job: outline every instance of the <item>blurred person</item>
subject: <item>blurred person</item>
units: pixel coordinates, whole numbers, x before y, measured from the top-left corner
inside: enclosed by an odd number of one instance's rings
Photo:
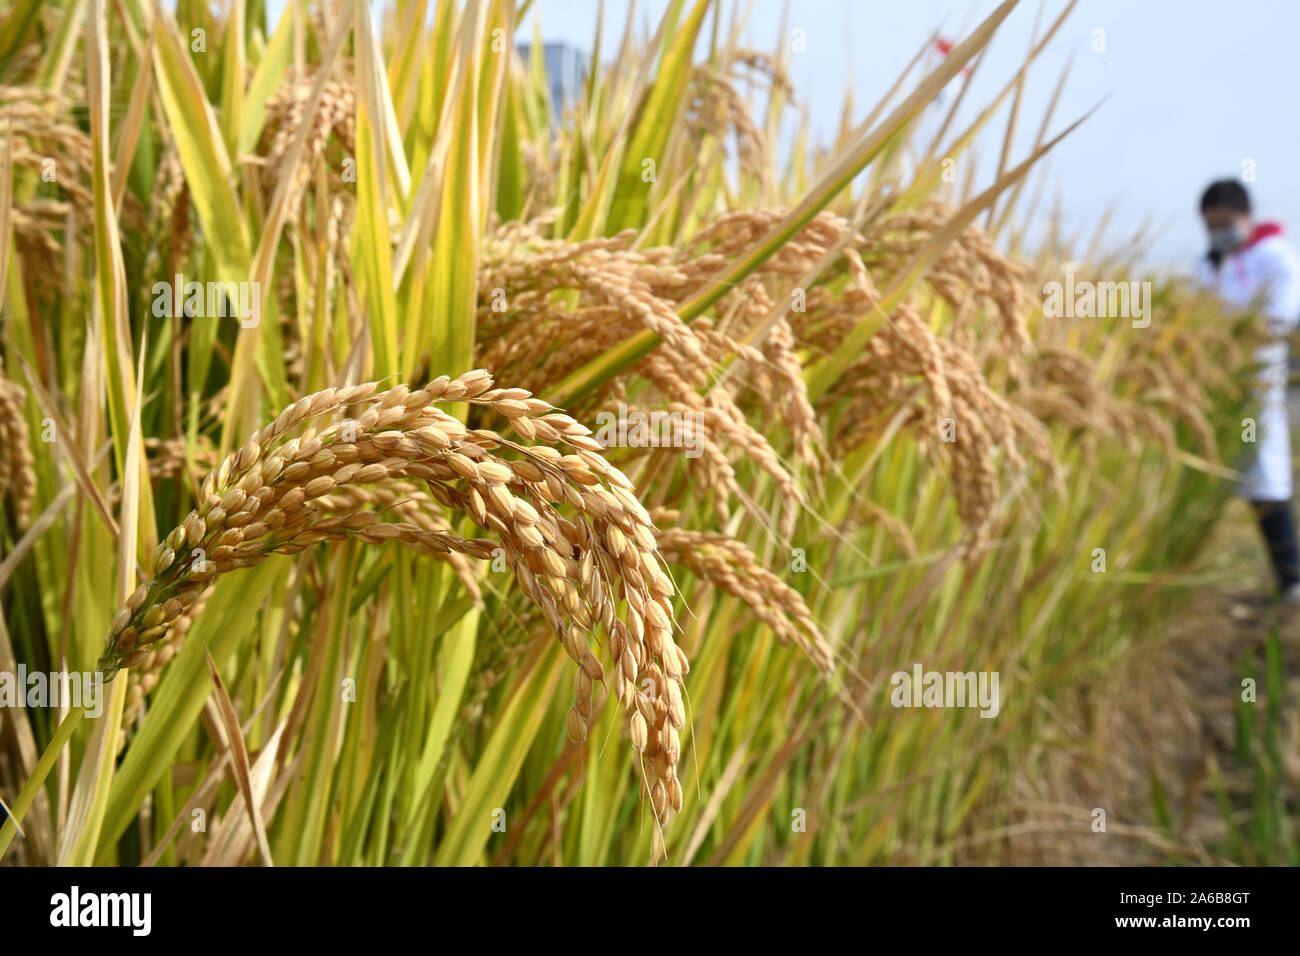
[[[1236,493],[1251,503],[1268,548],[1282,604],[1300,605],[1300,554],[1292,511],[1292,461],[1287,402],[1288,336],[1300,318],[1300,255],[1282,236],[1282,226],[1274,222],[1255,222],[1247,189],[1236,180],[1222,180],[1212,183],[1201,196],[1200,211],[1210,240],[1209,252],[1197,265],[1197,279],[1217,293],[1226,304],[1243,310],[1257,304],[1268,323],[1270,338],[1255,355],[1261,367],[1255,393],[1259,406],[1255,444]]]

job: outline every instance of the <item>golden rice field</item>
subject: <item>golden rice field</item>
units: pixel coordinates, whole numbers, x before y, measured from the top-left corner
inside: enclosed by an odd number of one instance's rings
[[[1031,14],[1008,1],[939,60],[922,54],[878,104],[849,104],[834,142],[817,142],[800,122],[786,44],[746,49],[732,4],[675,0],[649,35],[629,22],[616,49],[593,44],[588,75],[570,109],[552,104],[541,56],[515,49],[528,0],[399,0],[377,18],[368,2],[292,2],[276,22],[261,1],[13,0],[0,15],[0,673],[103,674],[81,699],[0,707],[0,856],[15,865],[794,865],[1252,861],[1293,843],[1283,809],[1263,838],[1237,828],[1228,787],[1219,830],[1180,832],[1152,780],[1155,755],[1127,701],[1155,691],[1141,680],[1226,505],[1242,416],[1249,413],[1251,321],[1155,276],[1148,319],[1047,316],[1041,290],[1068,269],[1099,281],[1140,279],[1130,261],[1053,236],[1029,246],[1035,165],[1081,117],[1043,116],[1038,146],[1025,156],[1005,148],[989,181],[943,174],[1022,92],[1029,64],[1073,8],[1043,19],[1039,44],[970,128],[948,106],[1003,19]],[[971,674],[969,706],[935,706],[924,672]]]

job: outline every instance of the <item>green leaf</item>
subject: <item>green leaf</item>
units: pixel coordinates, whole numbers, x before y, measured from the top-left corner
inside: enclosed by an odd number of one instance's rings
[[[491,836],[494,812],[503,807],[543,720],[557,681],[568,659],[557,644],[553,643],[534,658],[534,668],[525,676],[521,674],[517,688],[502,713],[476,765],[464,794],[457,803],[455,814],[434,858],[434,866],[469,866],[478,861]]]

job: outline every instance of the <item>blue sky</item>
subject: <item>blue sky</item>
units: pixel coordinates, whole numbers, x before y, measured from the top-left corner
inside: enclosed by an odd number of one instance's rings
[[[1072,61],[1070,77],[1052,126],[1058,130],[1106,99],[1097,112],[1048,156],[1046,200],[1058,196],[1066,228],[1089,236],[1109,205],[1114,207],[1106,237],[1118,245],[1147,221],[1160,231],[1147,248],[1148,264],[1182,270],[1203,252],[1205,241],[1195,209],[1201,189],[1213,178],[1242,175],[1244,161],[1253,160],[1256,182],[1249,184],[1259,216],[1281,220],[1290,234],[1300,230],[1300,113],[1294,104],[1300,91],[1300,2],[1287,0],[1083,0],[1031,70],[1018,130],[1018,158],[1029,150],[1060,73]],[[805,31],[807,50],[794,58],[791,69],[799,100],[808,104],[814,132],[827,138],[838,123],[844,94],[851,85],[860,112],[870,108],[935,29],[957,40],[998,6],[996,0],[791,0],[789,26]],[[1025,0],[1000,29],[962,107],[968,120],[995,95],[1023,60],[1040,13],[1037,0]],[[596,0],[535,0],[529,19],[520,26],[520,39],[531,39],[535,18],[545,40],[563,40],[589,51],[598,7]],[[750,0],[746,43],[765,50],[789,39],[778,37],[783,0]],[[977,167],[991,177],[1003,136],[1005,108],[978,149]],[[632,4],[628,0],[605,0],[606,50],[617,43]],[[668,0],[639,0],[634,15],[648,32],[657,22]],[[1065,0],[1043,0],[1040,14],[1043,30],[1065,8]],[[1093,52],[1094,30],[1105,30],[1105,53]],[[272,16],[278,16],[283,0],[270,0]]]
[[[1046,200],[1059,194],[1065,227],[1090,237],[1109,204],[1115,205],[1106,236],[1118,245],[1148,220],[1160,232],[1147,250],[1149,264],[1182,269],[1203,252],[1205,241],[1195,209],[1201,189],[1213,178],[1242,175],[1244,160],[1254,160],[1256,181],[1249,185],[1260,217],[1280,219],[1290,232],[1300,229],[1300,50],[1300,3],[1288,0],[1082,0],[1031,70],[1018,126],[1018,158],[1027,154],[1061,72],[1072,58],[1071,74],[1052,123],[1055,131],[1106,99],[1096,113],[1048,156]],[[807,47],[790,65],[797,94],[809,106],[813,130],[828,138],[838,124],[844,93],[851,85],[859,111],[866,112],[889,87],[923,42],[937,29],[958,40],[996,8],[997,0],[796,0],[790,4],[789,26],[805,30]],[[962,108],[969,119],[990,101],[1022,62],[1039,16],[1039,3],[1026,0],[999,30]],[[590,47],[597,7],[595,0],[535,0],[544,38]],[[769,49],[777,43],[783,5],[779,0],[753,0],[746,37],[752,46]],[[991,177],[1000,150],[1006,109],[981,145],[977,167]],[[617,43],[631,3],[606,0],[606,45]],[[635,15],[641,23],[656,22],[667,0],[640,0]],[[1061,0],[1042,3],[1042,31],[1066,7]],[[1092,52],[1095,29],[1105,30],[1105,53]]]

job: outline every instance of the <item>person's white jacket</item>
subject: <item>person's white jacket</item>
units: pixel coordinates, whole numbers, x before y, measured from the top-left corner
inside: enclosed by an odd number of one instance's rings
[[[1300,320],[1300,257],[1275,223],[1259,223],[1250,239],[1215,267],[1208,257],[1197,264],[1197,279],[1215,291],[1229,306],[1244,309],[1258,301],[1275,339],[1262,346],[1256,356],[1262,367],[1256,392],[1260,407],[1256,431],[1257,445],[1237,490],[1239,496],[1256,501],[1284,501],[1292,496],[1292,465],[1286,395],[1289,347],[1283,339]]]

